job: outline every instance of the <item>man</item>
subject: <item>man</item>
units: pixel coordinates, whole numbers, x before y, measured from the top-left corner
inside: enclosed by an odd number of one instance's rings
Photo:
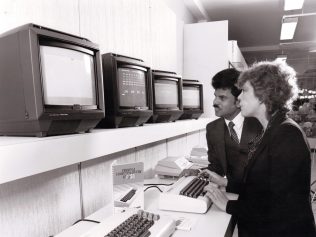
[[[212,79],[212,85],[215,90],[214,97],[213,106],[215,110],[215,115],[220,118],[208,124],[206,128],[206,135],[208,147],[208,159],[210,163],[206,172],[208,173],[212,182],[226,188],[226,192],[231,192],[238,193],[238,189],[239,185],[242,181],[244,170],[248,162],[248,142],[255,138],[257,134],[261,132],[262,128],[257,119],[253,118],[245,118],[241,116],[239,102],[237,98],[241,92],[235,85],[240,73],[234,69],[226,69],[217,73]]]
[[[216,116],[221,117],[216,120],[208,124],[206,128],[206,135],[208,147],[208,159],[210,163],[207,168],[201,174],[207,174],[212,182],[226,189],[227,192],[239,193],[239,185],[242,180],[243,174],[248,161],[248,142],[255,138],[257,134],[261,132],[262,128],[259,122],[254,118],[245,118],[241,116],[239,102],[237,98],[241,92],[235,85],[240,73],[234,69],[226,69],[217,73],[212,79],[212,85],[215,90],[213,105]],[[193,175],[197,173],[189,170],[182,173],[182,175]]]

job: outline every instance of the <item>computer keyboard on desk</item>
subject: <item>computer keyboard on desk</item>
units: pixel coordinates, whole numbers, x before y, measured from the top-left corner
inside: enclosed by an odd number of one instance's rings
[[[88,232],[79,237],[149,237],[169,237],[175,230],[176,225],[174,220],[170,217],[166,216],[162,216],[140,210],[133,209],[129,209],[122,213],[118,213],[106,219],[92,229]]]
[[[210,199],[205,196],[203,189],[209,182],[205,178],[193,176],[183,177],[171,186],[166,188],[163,193],[160,194],[159,201],[159,208],[163,210],[179,211],[184,212],[201,213],[205,213],[208,209],[212,203]]]

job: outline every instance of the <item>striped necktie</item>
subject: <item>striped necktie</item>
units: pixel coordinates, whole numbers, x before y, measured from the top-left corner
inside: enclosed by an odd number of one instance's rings
[[[233,127],[236,125],[231,121],[230,121],[228,125],[229,131],[230,131],[230,135],[233,141],[237,143],[238,144],[239,144],[239,140],[236,132]]]

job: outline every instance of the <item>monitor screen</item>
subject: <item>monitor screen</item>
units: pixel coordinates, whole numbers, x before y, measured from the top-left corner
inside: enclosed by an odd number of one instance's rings
[[[198,86],[183,86],[183,107],[186,108],[200,108],[200,90]]]
[[[90,54],[70,49],[52,46],[48,46],[40,45],[40,54],[44,100],[45,105],[63,105],[68,106],[77,104],[82,105],[96,105],[96,98],[95,71],[93,53]]]
[[[155,104],[156,108],[175,108],[173,109],[179,108],[178,93],[178,81],[173,79],[157,79],[154,84],[155,94]]]
[[[129,68],[125,68],[121,67],[123,68],[118,68],[118,79],[119,99],[119,103],[120,107],[140,107],[144,108],[147,107],[146,83],[146,73],[145,71]]]

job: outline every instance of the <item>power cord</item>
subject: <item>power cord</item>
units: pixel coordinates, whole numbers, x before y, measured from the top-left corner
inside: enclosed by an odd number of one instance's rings
[[[170,183],[168,184],[144,184],[144,186],[150,186],[145,189],[144,188],[144,192],[149,189],[152,188],[157,188],[160,192],[164,192],[159,188],[160,185],[163,186],[170,186],[174,184],[175,183]]]
[[[150,186],[145,189],[144,188],[144,192],[151,188],[156,188],[161,192],[163,192],[158,186],[154,185],[155,186]]]

